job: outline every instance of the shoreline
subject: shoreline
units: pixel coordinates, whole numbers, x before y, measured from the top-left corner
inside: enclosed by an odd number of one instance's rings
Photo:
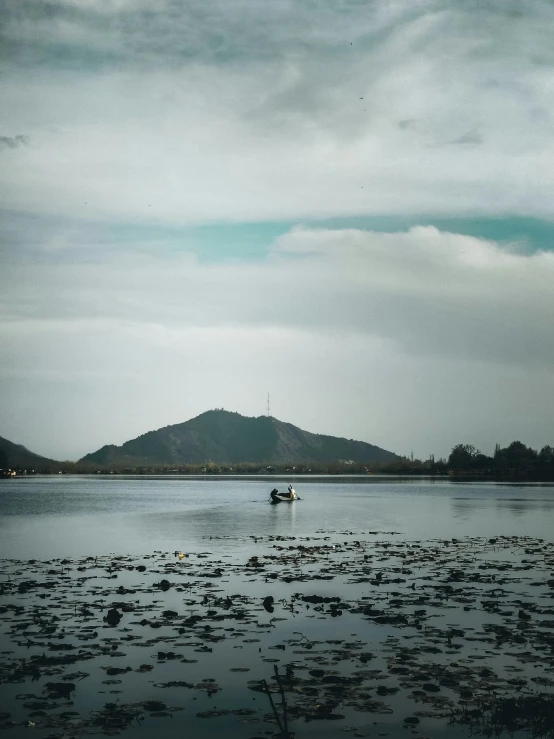
[[[80,478],[95,479],[99,478],[152,479],[226,480],[285,481],[319,482],[343,480],[368,483],[384,481],[433,481],[470,484],[474,483],[541,485],[549,486],[554,484],[554,478],[516,475],[499,475],[495,476],[473,475],[377,473],[352,474],[344,473],[333,474],[323,473],[288,474],[282,473],[246,473],[240,474],[208,473],[156,472],[119,472],[113,471],[91,472],[21,472],[11,476],[0,476],[0,480],[9,480],[13,481],[29,478]]]

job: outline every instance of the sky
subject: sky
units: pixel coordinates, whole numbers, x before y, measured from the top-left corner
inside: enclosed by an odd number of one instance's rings
[[[103,446],[222,407],[251,417],[265,414],[269,392],[271,415],[311,431],[367,441],[400,454],[445,457],[456,443],[472,443],[485,453],[516,439],[537,448],[554,443],[554,46],[554,5],[548,0],[387,0],[232,0],[3,0],[0,17],[0,435],[54,459],[76,459]]]

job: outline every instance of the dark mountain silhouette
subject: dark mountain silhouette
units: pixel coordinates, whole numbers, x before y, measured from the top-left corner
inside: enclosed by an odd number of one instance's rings
[[[16,444],[0,436],[0,469],[5,470],[9,468],[39,469],[43,470],[52,468],[58,464],[53,460],[41,456],[32,452],[22,445]]]
[[[253,418],[222,410],[212,410],[188,421],[149,432],[120,446],[108,445],[82,458],[81,462],[89,462],[104,466],[114,465],[129,467],[147,465],[200,464],[209,460],[216,463],[274,463],[351,461],[361,463],[387,462],[397,460],[397,455],[365,442],[310,433],[268,416]]]

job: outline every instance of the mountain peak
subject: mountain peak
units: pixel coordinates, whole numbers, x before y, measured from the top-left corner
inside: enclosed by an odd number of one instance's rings
[[[109,445],[83,457],[81,461],[104,465],[143,466],[152,465],[201,464],[207,461],[226,464],[249,463],[268,463],[331,462],[349,460],[360,463],[388,462],[397,459],[397,455],[365,442],[311,433],[271,416],[246,417],[237,412],[215,408],[187,421],[148,432],[119,446]]]

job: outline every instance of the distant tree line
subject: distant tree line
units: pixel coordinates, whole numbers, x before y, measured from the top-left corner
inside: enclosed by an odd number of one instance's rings
[[[460,474],[464,472],[490,474],[494,476],[505,476],[540,477],[546,475],[548,479],[552,479],[554,475],[554,448],[546,444],[539,452],[519,441],[514,441],[505,448],[501,448],[499,444],[496,445],[493,456],[487,456],[471,444],[458,444],[452,450],[447,462],[448,471],[454,474]]]
[[[26,470],[17,466],[13,467],[20,474],[55,473],[68,474],[120,474],[144,475],[161,474],[207,475],[278,475],[292,478],[297,475],[313,474],[332,475],[394,474],[407,475],[448,475],[460,478],[486,477],[492,479],[554,480],[554,448],[546,445],[538,452],[519,441],[514,441],[503,449],[497,443],[493,456],[486,455],[470,444],[458,444],[454,446],[448,458],[435,460],[433,454],[426,460],[405,456],[386,463],[357,463],[348,461],[289,463],[246,463],[230,464],[216,463],[209,460],[201,464],[148,465],[128,467],[116,466],[98,466],[89,462],[58,462]]]

